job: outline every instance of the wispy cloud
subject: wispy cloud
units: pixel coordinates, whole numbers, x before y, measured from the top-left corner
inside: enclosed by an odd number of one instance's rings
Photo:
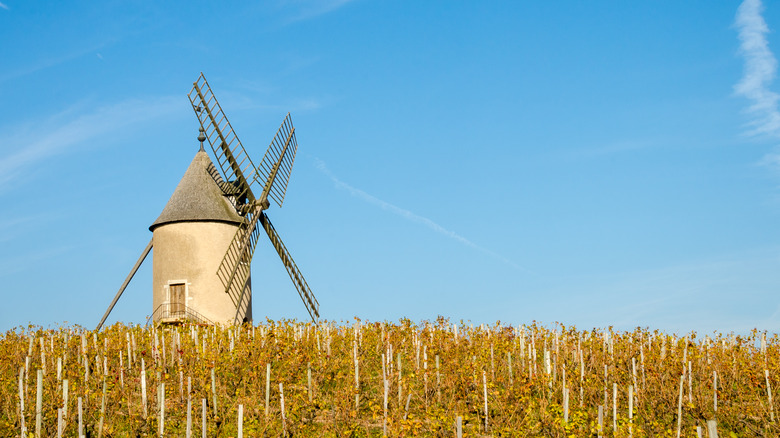
[[[751,101],[748,111],[752,118],[748,123],[748,135],[780,138],[780,112],[778,108],[779,94],[771,90],[770,86],[776,77],[777,69],[777,61],[768,44],[766,37],[769,29],[762,15],[763,6],[760,0],[744,0],[738,8],[735,20],[740,44],[740,53],[745,61],[743,76],[734,88],[735,93],[745,97]],[[766,155],[758,164],[767,165],[777,169],[780,162],[780,153],[776,147],[774,151]]]
[[[97,45],[55,56],[40,58],[35,64],[26,66],[15,70],[7,71],[0,75],[0,83],[13,79],[26,76],[33,73],[79,58],[88,54],[93,53],[107,45],[107,43],[102,43]]]
[[[738,37],[740,41],[740,53],[745,59],[744,73],[742,78],[734,87],[736,93],[749,99],[751,103],[748,110],[755,118],[748,124],[752,127],[748,134],[768,134],[777,135],[780,130],[780,113],[777,106],[780,96],[768,88],[776,77],[777,61],[769,48],[766,36],[769,29],[761,14],[763,7],[760,0],[745,0],[738,9],[735,21],[738,31]]]
[[[0,151],[4,151],[0,163],[0,191],[7,184],[22,175],[34,164],[66,152],[90,140],[121,128],[157,118],[175,112],[181,105],[181,98],[163,97],[145,100],[133,99],[111,105],[103,106],[89,112],[80,112],[81,105],[70,108],[45,120],[30,122],[21,127],[12,128],[8,126],[0,131],[10,133],[0,138]]]
[[[482,247],[474,243],[462,236],[452,231],[445,228],[433,221],[425,217],[416,214],[408,210],[396,206],[373,196],[342,181],[332,174],[323,161],[315,158],[315,167],[332,180],[335,186],[366,202],[379,207],[412,222],[421,224],[436,232],[474,249],[479,251],[517,269],[527,270],[519,266],[510,260],[492,251]]]
[[[287,20],[287,24],[299,21],[309,20],[336,10],[355,0],[297,0],[289,4],[297,9],[297,13]]]
[[[5,4],[1,2],[0,3],[0,8],[7,10],[9,10],[9,7]]]

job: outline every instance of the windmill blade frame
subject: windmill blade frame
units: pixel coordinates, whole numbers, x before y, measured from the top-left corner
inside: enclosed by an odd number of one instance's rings
[[[260,212],[260,208],[246,212],[245,221],[238,228],[217,270],[217,275],[225,288],[225,292],[229,294],[234,303],[238,306],[242,303],[243,295],[245,291],[246,283],[251,274],[251,261],[258,241],[259,231],[257,224]]]
[[[294,128],[289,111],[281,124],[269,146],[261,162],[256,175],[256,180],[262,180],[263,191],[260,200],[273,199],[280,208],[283,203],[298,145]]]
[[[236,207],[240,209],[245,198],[250,203],[256,201],[250,186],[256,179],[257,169],[236,134],[204,76],[202,71],[188,94],[189,99],[210,146],[215,155],[225,181],[234,183],[237,189],[236,196]]]

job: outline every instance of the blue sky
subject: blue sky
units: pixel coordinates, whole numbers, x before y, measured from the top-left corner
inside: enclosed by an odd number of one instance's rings
[[[0,295],[0,331],[27,324],[94,326],[151,236],[148,226],[156,219],[197,150],[197,121],[185,94],[202,70],[249,154],[259,161],[285,113],[291,111],[300,147],[283,208],[273,207],[267,212],[319,300],[325,319],[422,320],[443,316],[475,323],[540,323],[630,329],[638,326],[677,332],[780,330],[780,127],[776,51],[780,50],[780,6],[755,2],[425,2],[313,0],[255,2],[103,2],[96,4],[0,0]],[[262,239],[253,262],[255,317],[306,319],[306,312],[270,244]],[[147,260],[108,321],[143,322],[151,310],[151,262]]]

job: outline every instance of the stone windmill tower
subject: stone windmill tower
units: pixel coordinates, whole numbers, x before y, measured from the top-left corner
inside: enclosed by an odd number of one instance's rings
[[[155,322],[178,322],[188,320],[205,323],[238,324],[252,319],[251,260],[261,229],[265,230],[313,320],[319,318],[319,305],[311,290],[264,211],[269,208],[271,199],[281,208],[297,148],[295,132],[289,113],[282,123],[258,167],[254,165],[233,130],[202,73],[188,95],[200,124],[200,148],[159,217],[150,225],[153,237],[120,288],[96,329],[100,328],[139,267],[153,248],[153,312],[150,318]],[[202,145],[207,139],[216,160],[216,166]],[[252,188],[261,189],[256,197]]]
[[[251,320],[251,280],[248,276],[243,302],[236,306],[226,292],[216,273],[243,219],[227,199],[220,187],[225,185],[208,155],[202,147],[197,153],[159,217],[149,228],[153,233],[154,254],[153,261],[153,319],[163,321],[185,317],[189,319],[226,323]]]

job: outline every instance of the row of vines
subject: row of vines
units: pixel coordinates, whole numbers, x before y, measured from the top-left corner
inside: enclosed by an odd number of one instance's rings
[[[431,322],[322,322],[318,324],[283,321],[233,327],[185,325],[148,327],[116,324],[95,333],[76,326],[49,330],[31,326],[6,332],[0,339],[0,437],[55,436],[121,437],[132,436],[194,436],[225,437],[330,436],[521,436],[688,437],[707,436],[707,420],[716,420],[718,436],[780,436],[772,395],[773,382],[780,374],[778,338],[755,331],[745,336],[715,334],[698,338],[695,333],[679,336],[639,329],[629,332],[606,330],[581,331],[560,325],[474,326],[442,319]]]

